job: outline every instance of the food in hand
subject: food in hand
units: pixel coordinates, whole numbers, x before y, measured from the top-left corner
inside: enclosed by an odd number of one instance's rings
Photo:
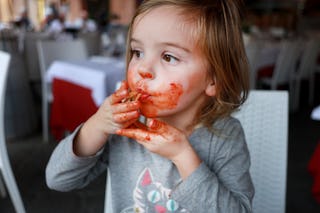
[[[122,101],[122,103],[131,102],[131,101],[135,101],[139,100],[140,96],[141,98],[141,93],[139,93],[135,91],[130,91],[128,97],[124,98]]]

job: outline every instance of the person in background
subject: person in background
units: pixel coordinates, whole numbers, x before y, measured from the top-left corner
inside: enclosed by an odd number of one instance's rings
[[[41,30],[45,32],[48,31],[52,32],[52,31],[56,32],[60,32],[63,28],[63,24],[60,24],[60,16],[59,12],[55,3],[51,3],[50,5],[45,8],[45,19],[42,21],[41,26]],[[55,22],[53,25],[52,22]]]
[[[46,168],[46,180],[49,188],[61,191],[68,191],[86,186],[107,169],[111,178],[109,188],[111,197],[107,196],[107,207],[114,212],[195,212],[199,213],[216,212],[252,212],[252,201],[254,194],[254,187],[249,173],[250,157],[242,127],[239,121],[230,115],[246,100],[249,88],[248,67],[241,31],[240,1],[232,0],[149,0],[143,2],[138,9],[129,28],[127,50],[127,79],[115,93],[107,97],[96,113],[76,129],[73,133],[62,140],[55,149]]]
[[[83,10],[82,13],[83,25],[81,31],[84,32],[93,32],[97,31],[97,25],[95,21],[93,19],[89,18],[88,13],[86,10]]]
[[[20,14],[20,15],[16,21],[15,22],[16,25],[21,29],[25,31],[31,31],[33,30],[33,26],[30,20],[29,21],[28,13],[26,9],[23,9]]]
[[[62,38],[60,37],[65,37],[63,33],[65,28],[64,23],[64,16],[63,14],[59,14],[59,16],[52,19],[47,27],[46,26],[45,32],[49,34],[52,38],[57,39]]]
[[[97,30],[97,28],[96,24],[93,20],[88,18],[88,13],[86,10],[82,10],[81,13],[82,14],[78,17],[72,17],[70,16],[72,15],[68,14],[66,19],[64,23],[65,29],[65,31],[72,34],[74,38],[76,38],[80,32],[93,32]]]

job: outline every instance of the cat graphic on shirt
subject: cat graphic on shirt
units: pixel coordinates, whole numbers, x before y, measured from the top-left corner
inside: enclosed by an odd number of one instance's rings
[[[135,213],[169,213],[173,212],[177,213],[182,212],[188,212],[180,206],[177,202],[169,197],[172,190],[164,187],[161,183],[154,181],[152,174],[149,168],[144,169],[139,178],[133,193],[134,205],[135,206],[127,208],[121,212],[124,213],[130,213],[128,212]]]

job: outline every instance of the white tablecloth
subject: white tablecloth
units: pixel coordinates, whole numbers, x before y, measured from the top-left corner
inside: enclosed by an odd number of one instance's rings
[[[71,82],[80,86],[88,88],[92,90],[92,97],[94,101],[97,106],[101,105],[104,99],[115,91],[116,86],[118,82],[125,79],[125,65],[124,61],[115,59],[108,59],[103,63],[99,63],[91,61],[75,61],[71,62],[65,61],[55,61],[48,69],[46,77],[46,81],[50,83],[56,78]]]

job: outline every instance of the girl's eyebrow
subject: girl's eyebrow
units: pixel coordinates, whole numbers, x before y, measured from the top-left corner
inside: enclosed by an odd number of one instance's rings
[[[162,43],[161,44],[161,45],[174,47],[175,48],[182,49],[184,51],[189,53],[190,51],[191,53],[191,50],[176,43],[170,42],[164,42]],[[133,38],[130,39],[130,43],[132,42],[140,44],[143,43],[137,39]]]
[[[186,52],[189,52],[187,53],[191,52],[191,50],[187,48],[176,43],[166,42],[162,43],[167,46],[170,46],[176,48],[181,49]]]
[[[138,44],[143,43],[137,39],[131,37],[130,42],[131,44],[131,42],[140,43]]]

